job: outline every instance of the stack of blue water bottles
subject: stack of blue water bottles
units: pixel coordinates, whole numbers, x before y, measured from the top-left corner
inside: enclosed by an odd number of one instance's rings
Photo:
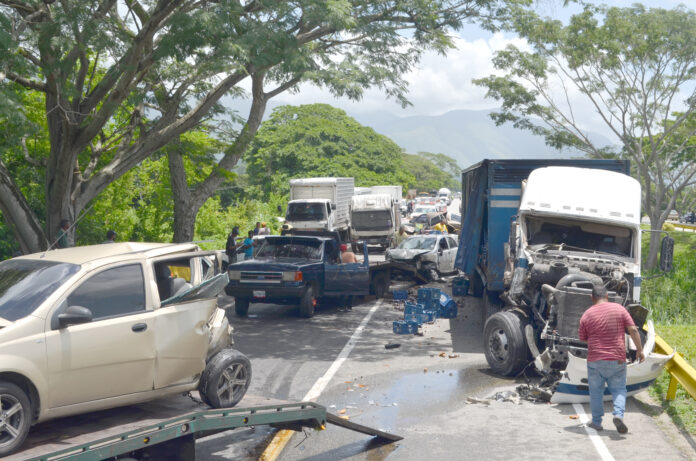
[[[397,334],[415,334],[423,323],[433,322],[439,316],[440,288],[420,288],[418,291],[418,303],[412,303],[406,302],[404,309],[404,320],[393,321],[393,332]]]

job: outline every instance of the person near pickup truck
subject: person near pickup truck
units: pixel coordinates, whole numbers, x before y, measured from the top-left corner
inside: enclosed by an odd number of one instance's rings
[[[345,264],[350,263],[357,263],[360,261],[358,261],[356,256],[353,252],[349,250],[346,244],[341,244],[339,248],[340,248],[341,256],[341,263]]]
[[[437,231],[443,234],[447,234],[447,229],[445,224],[443,223],[445,222],[440,221],[433,226],[433,230],[436,231]]]
[[[406,229],[404,225],[399,226],[399,230],[396,234],[394,238],[394,241],[395,247],[398,247],[408,236],[407,232],[406,234]]]
[[[248,233],[248,237],[243,240],[242,244],[239,248],[238,252],[243,252],[245,256],[244,259],[249,260],[253,259],[254,240],[253,239],[254,235],[254,230],[250,230]]]
[[[227,239],[225,252],[228,257],[228,264],[232,264],[237,262],[237,255],[238,245],[237,241],[239,234],[239,229],[236,225],[232,230]]]
[[[613,421],[619,433],[625,434],[628,430],[623,420],[626,397],[626,357],[625,332],[628,332],[636,347],[636,359],[643,363],[645,358],[637,328],[627,310],[620,304],[609,302],[607,288],[600,284],[594,284],[591,295],[593,304],[581,317],[579,328],[579,339],[588,343],[587,367],[592,421],[588,426],[598,431],[603,430],[601,423],[604,413],[603,398],[605,383],[613,398]]]

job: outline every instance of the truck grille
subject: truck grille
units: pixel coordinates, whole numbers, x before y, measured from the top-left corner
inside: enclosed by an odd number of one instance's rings
[[[245,283],[280,283],[282,279],[282,272],[263,272],[241,271],[241,281]]]

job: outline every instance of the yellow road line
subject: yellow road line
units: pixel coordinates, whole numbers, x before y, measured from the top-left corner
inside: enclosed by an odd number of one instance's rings
[[[275,461],[279,456],[293,435],[294,431],[290,430],[281,430],[276,433],[274,437],[260,456],[258,461]]]

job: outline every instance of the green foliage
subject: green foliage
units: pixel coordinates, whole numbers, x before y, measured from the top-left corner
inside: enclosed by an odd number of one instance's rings
[[[445,154],[440,153],[418,152],[419,155],[429,160],[442,171],[450,175],[453,179],[459,183],[461,180],[462,167],[458,165],[457,161],[451,157],[450,157]]]
[[[341,110],[325,104],[314,104],[298,106],[282,106],[275,109],[269,119],[263,123],[245,159],[250,184],[259,188],[265,198],[274,193],[285,195],[289,190],[289,178],[330,176],[339,177],[354,177],[356,186],[368,186],[381,184],[408,185],[414,181],[413,175],[404,163],[401,149],[391,140],[360,124]]]
[[[659,273],[655,272],[645,271],[644,278],[641,289],[641,302],[651,310],[651,316],[655,321],[665,325],[690,324],[696,324],[696,299],[693,295],[696,291],[696,233],[684,232],[670,232],[675,241],[673,270],[669,273],[653,278],[648,278]],[[649,234],[644,232],[642,242],[644,255],[647,250]]]
[[[442,170],[425,155],[419,154],[403,154],[404,168],[408,171],[413,173],[414,179],[410,181],[405,189],[417,189],[420,191],[426,191],[446,187],[454,191],[461,189],[461,179],[455,179],[452,174]]]

